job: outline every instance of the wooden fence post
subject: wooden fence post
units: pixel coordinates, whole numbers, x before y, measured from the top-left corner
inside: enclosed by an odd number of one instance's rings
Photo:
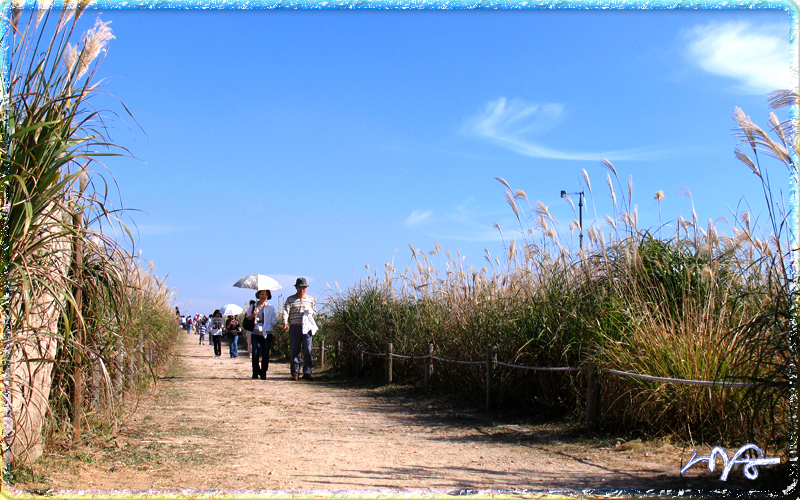
[[[424,360],[424,375],[425,393],[427,394],[430,389],[430,384],[432,372],[432,359],[434,347],[433,343],[428,343],[427,346],[426,356]]]
[[[83,303],[82,296],[81,276],[83,275],[83,232],[84,227],[83,212],[81,210],[73,216],[73,228],[75,232],[72,242],[71,271],[74,282],[73,291],[74,304],[72,310],[70,329],[78,346],[82,346],[84,342],[84,324],[80,315]],[[82,433],[82,421],[84,417],[83,406],[83,363],[81,347],[72,347],[73,355],[72,390],[71,398],[72,438],[73,443],[80,441]],[[86,190],[86,174],[80,176],[80,195]]]
[[[596,364],[593,358],[599,351],[598,346],[590,346],[588,353],[589,356],[584,365],[587,389],[586,400],[587,398],[587,426],[588,430],[593,431],[599,427],[600,403],[600,389]]]
[[[486,371],[486,410],[491,410],[492,400],[493,366],[496,361],[497,355],[496,356],[497,346],[493,345],[487,348]]]
[[[387,342],[385,366],[386,370],[386,383],[387,385],[392,383],[392,358],[393,346],[392,342]]]
[[[320,353],[319,357],[320,363],[320,370],[324,370],[325,358],[325,344],[324,340],[320,340]]]

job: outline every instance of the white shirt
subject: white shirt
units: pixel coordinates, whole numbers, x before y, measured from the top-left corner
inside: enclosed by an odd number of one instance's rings
[[[252,333],[255,335],[260,335],[262,336],[267,335],[272,332],[274,326],[277,322],[277,316],[274,307],[267,302],[259,311],[255,318],[255,325]],[[250,307],[247,313],[247,316],[251,315],[256,305],[256,304]]]
[[[219,317],[210,317],[209,320],[209,333],[213,336],[218,335],[222,335],[224,326],[223,318]]]
[[[306,307],[303,312],[302,325],[302,332],[304,333],[308,332],[313,336],[318,329],[318,327],[313,316],[315,311],[310,307]]]

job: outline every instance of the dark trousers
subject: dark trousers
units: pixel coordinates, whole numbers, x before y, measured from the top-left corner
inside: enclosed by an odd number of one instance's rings
[[[213,335],[211,336],[213,343],[215,356],[220,356],[221,354],[221,343],[222,335]]]
[[[254,333],[251,336],[252,370],[252,378],[259,377],[265,379],[269,364],[269,357],[274,341],[274,335],[271,333],[265,337]]]
[[[290,369],[292,375],[296,374],[300,374],[301,368],[300,356],[302,352],[303,361],[302,366],[302,373],[305,375],[311,375],[313,370],[312,345],[312,335],[309,333],[303,333],[302,329],[302,325],[290,325],[289,331],[290,349]]]

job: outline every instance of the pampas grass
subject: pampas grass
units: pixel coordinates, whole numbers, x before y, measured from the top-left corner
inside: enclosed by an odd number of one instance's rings
[[[791,145],[791,127],[771,116],[769,120],[776,141],[737,110],[734,117],[739,127],[737,134],[750,149],[750,154],[734,153],[762,181],[772,229],[760,237],[748,211],[700,226],[693,202],[689,220],[677,214],[675,234],[664,238],[661,219],[662,190],[654,195],[660,211],[658,232],[638,228],[638,208],[633,202],[633,178],[628,178],[626,196],[619,207],[613,180],[620,184],[615,166],[604,160],[611,205],[609,214],[587,223],[588,248],[578,257],[557,238],[559,224],[539,200],[526,210],[519,202],[529,198],[500,177],[505,197],[519,225],[518,239],[509,239],[501,256],[484,255],[491,268],[472,269],[456,258],[435,264],[411,245],[409,268],[402,274],[387,265],[383,278],[370,274],[346,292],[333,294],[328,304],[332,313],[325,330],[327,341],[341,341],[346,349],[383,352],[385,342],[392,342],[396,352],[407,355],[424,355],[426,343],[433,342],[437,357],[474,361],[484,360],[487,346],[496,344],[499,361],[542,367],[581,366],[593,345],[600,348],[592,359],[602,367],[660,377],[714,381],[748,381],[762,385],[749,389],[670,384],[603,374],[603,428],[618,433],[700,439],[719,444],[738,444],[750,439],[780,451],[789,437],[789,318],[795,300],[790,299],[787,213],[772,189],[757,156],[764,153],[798,172],[786,152]],[[583,417],[584,379],[575,373],[531,372],[498,367],[498,403],[540,414]],[[484,393],[481,366],[437,363],[433,390],[443,394],[456,394],[478,405]],[[395,380],[420,384],[421,364],[394,360]],[[380,379],[379,360],[361,366],[362,373]],[[359,360],[349,353],[336,365],[348,373]],[[774,102],[796,102],[796,96],[781,93]],[[588,173],[582,172],[590,198],[592,194]],[[601,228],[600,219],[611,229],[607,236]],[[692,198],[688,187],[678,193]],[[442,256],[438,244],[433,254]]]
[[[2,202],[4,210],[2,270],[6,286],[4,345],[9,361],[5,369],[9,388],[11,426],[6,461],[32,461],[41,453],[42,441],[70,443],[72,429],[80,429],[86,420],[95,426],[113,428],[120,415],[123,392],[132,394],[154,380],[159,366],[165,362],[177,331],[169,289],[134,259],[124,241],[118,241],[108,234],[131,235],[111,208],[106,180],[101,174],[103,157],[128,153],[107,140],[102,116],[90,101],[100,87],[94,82],[103,47],[113,38],[108,24],[97,21],[94,28],[79,38],[75,26],[89,2],[83,0],[62,10],[56,28],[48,27],[51,2],[44,2],[23,21],[21,9],[16,8],[5,42],[10,49],[9,81],[5,83],[2,116],[7,127],[0,150],[4,164]],[[79,41],[74,47],[69,41],[77,37]]]

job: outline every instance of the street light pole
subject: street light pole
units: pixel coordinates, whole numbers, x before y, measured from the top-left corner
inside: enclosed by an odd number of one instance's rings
[[[565,199],[568,194],[575,194],[579,195],[579,247],[582,251],[583,232],[582,213],[583,202],[584,196],[584,191],[569,193],[561,189],[561,197]]]

